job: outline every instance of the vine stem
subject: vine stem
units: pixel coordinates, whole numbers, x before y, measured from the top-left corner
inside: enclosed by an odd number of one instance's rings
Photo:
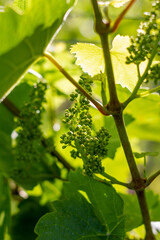
[[[75,168],[68,163],[64,158],[61,154],[60,156],[60,154],[54,147],[50,153],[54,158],[56,156],[60,163],[61,162],[63,165],[68,171],[71,170],[75,171]],[[42,142],[43,146],[46,147],[47,147],[45,139],[43,137]]]
[[[62,74],[67,78],[65,79],[68,79],[79,91],[90,100],[103,115],[110,115],[109,111],[106,110],[108,109],[106,109],[97,101],[87,92],[86,91],[70,74],[62,67],[50,53],[46,52],[45,51],[44,55]]]
[[[113,70],[113,68],[111,58],[109,46],[108,37],[108,33],[104,34],[100,34],[101,42],[103,50],[104,59],[105,63],[105,69],[107,76],[109,91],[110,97],[110,101],[108,106],[110,105],[111,108],[115,108],[120,105],[119,102],[116,90],[115,81]]]
[[[102,17],[97,1],[98,0],[91,0],[94,11],[95,17],[95,29],[98,34],[99,34],[101,41],[103,52],[105,65],[105,69],[107,76],[109,91],[110,97],[110,101],[108,105],[109,106],[110,104],[111,107],[119,105],[119,103],[115,85],[115,81],[113,71],[112,63],[110,54],[109,49],[108,35],[110,31],[110,22],[105,22]]]
[[[115,32],[119,26],[119,25],[124,17],[125,15],[134,3],[136,0],[131,0],[126,7],[118,17],[115,21],[115,22],[112,28],[111,27],[111,32]]]
[[[158,170],[158,171],[148,178],[146,182],[146,186],[149,186],[160,174],[160,170]]]
[[[2,102],[9,111],[13,113],[14,116],[20,117],[20,112],[18,108],[7,98],[5,98]]]
[[[145,97],[151,94],[152,93],[156,93],[154,92],[160,91],[160,86],[157,87],[152,89],[150,89],[144,92],[137,95],[137,97]]]
[[[141,177],[138,170],[136,163],[134,159],[134,157],[131,146],[130,141],[129,141],[125,126],[122,113],[120,113],[118,114],[113,116],[115,121],[115,122],[119,135],[124,151],[128,164],[132,177],[134,184],[138,188],[139,188],[141,183],[138,181],[142,178]]]
[[[138,199],[141,211],[143,218],[143,222],[145,227],[146,233],[145,240],[156,240],[156,239],[152,231],[151,223],[148,207],[145,194],[145,190],[141,190],[143,191],[138,191],[136,192]]]
[[[125,183],[118,180],[105,172],[101,173],[101,175],[108,179],[109,179],[111,184],[116,184],[129,188],[127,189],[132,189],[133,191],[132,185],[129,183]],[[103,181],[101,182],[105,182],[105,180],[100,179],[98,179]]]
[[[135,161],[134,158],[131,146],[128,137],[125,126],[122,113],[114,116],[113,115],[115,122],[123,148],[130,170],[132,177],[132,181],[134,189],[136,192],[140,207],[146,232],[146,240],[155,240],[152,230],[150,217],[146,199],[145,194],[144,185],[145,187],[145,179],[141,178]]]
[[[120,103],[117,95],[115,82],[110,54],[110,51],[108,41],[108,36],[110,28],[110,22],[106,23],[104,21],[98,5],[97,0],[91,0],[95,16],[95,28],[101,39],[103,50],[104,55],[105,67],[108,83],[109,89],[110,101],[107,107],[112,113],[120,139],[126,158],[132,176],[132,180],[131,184],[136,192],[140,207],[146,232],[146,240],[155,240],[152,230],[150,218],[144,190],[145,186],[145,179],[141,178],[140,174],[137,167],[133,154],[131,146],[126,130],[125,124],[123,118],[123,109],[121,103]],[[143,75],[139,80],[134,91],[135,96],[141,84],[145,78],[148,72],[149,66],[151,65],[154,55],[155,47],[146,69]]]

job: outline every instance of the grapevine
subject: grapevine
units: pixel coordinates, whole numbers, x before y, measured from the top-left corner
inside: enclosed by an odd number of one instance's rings
[[[160,77],[160,63],[156,63],[158,64],[154,64],[150,69],[147,76],[146,81],[146,82],[153,81],[156,86],[160,80],[159,75]]]
[[[15,155],[15,166],[14,170],[11,174],[13,179],[20,183],[21,183],[22,179],[28,185],[27,181],[34,173],[34,181],[32,178],[32,184],[35,185],[38,180],[43,180],[47,178],[51,178],[51,173],[48,168],[46,163],[47,159],[47,148],[42,145],[43,140],[43,136],[42,132],[40,128],[41,122],[41,116],[44,110],[45,94],[47,87],[46,82],[41,80],[36,84],[34,86],[30,93],[28,102],[24,106],[20,113],[19,117],[16,124],[17,126],[16,131],[18,135],[16,139],[16,145],[14,149]],[[47,169],[48,174],[43,174],[47,171],[43,171]]]
[[[103,127],[93,135],[93,128],[92,117],[89,111],[90,107],[90,103],[88,99],[79,92],[77,89],[76,92],[70,95],[70,100],[75,103],[71,108],[66,110],[65,115],[64,123],[66,123],[69,127],[69,131],[61,136],[61,143],[63,144],[63,148],[70,146],[74,148],[71,151],[71,157],[75,159],[78,157],[83,160],[83,167],[85,174],[90,175],[90,176],[94,173],[100,173],[104,171],[102,164],[102,159],[106,156],[108,151],[107,147],[110,136],[107,130]],[[79,84],[85,88],[90,94],[92,93],[91,84],[93,83],[92,78],[87,75],[82,75],[80,79]]]
[[[142,21],[138,30],[136,31],[138,32],[136,37],[135,38],[131,37],[131,45],[128,49],[130,56],[128,57],[126,62],[127,64],[134,63],[138,65],[142,62],[150,58],[155,45],[158,38],[157,55],[160,55],[160,41],[159,43],[160,37],[160,18],[159,20],[160,13],[159,15],[160,9],[160,1],[158,0],[152,4],[152,8],[151,12],[145,12],[144,16],[144,20]]]

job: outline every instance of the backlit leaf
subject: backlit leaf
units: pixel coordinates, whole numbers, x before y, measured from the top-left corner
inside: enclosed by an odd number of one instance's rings
[[[0,30],[1,34],[0,43],[0,65],[1,69],[0,74],[0,98],[9,93],[15,85],[19,79],[38,58],[42,56],[44,51],[57,32],[60,28],[63,21],[66,17],[69,10],[74,4],[74,0],[56,0],[45,0],[47,1],[39,0],[31,0],[29,6],[24,14],[19,14],[10,7],[6,8],[5,12],[0,12]]]
[[[111,0],[109,1],[98,1],[99,5],[103,6],[107,6],[110,5],[114,7],[118,8],[122,6],[130,0]]]
[[[130,1],[128,0],[113,0],[110,2],[110,6],[111,5],[117,8],[118,8],[122,6],[128,2]]]
[[[128,55],[127,47],[129,47],[130,43],[130,38],[127,36],[123,36],[117,35],[114,39],[112,43],[112,48],[110,51],[113,64],[114,72],[115,76],[116,84],[120,84],[124,87],[126,87],[131,91],[132,91],[137,81],[137,70],[135,65],[133,64],[127,65],[125,64],[126,60],[126,56]],[[75,53],[75,55],[77,59],[76,64],[81,66],[83,71],[88,73],[89,75],[93,76],[102,72],[104,72],[105,67],[104,66],[104,62],[102,49],[99,47],[93,44],[83,43],[76,43],[78,44],[72,46],[71,51],[71,53]]]

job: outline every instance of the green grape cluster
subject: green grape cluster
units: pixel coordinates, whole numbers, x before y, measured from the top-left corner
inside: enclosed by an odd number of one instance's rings
[[[61,136],[61,143],[63,144],[62,148],[65,148],[69,146],[73,148],[70,153],[72,158],[76,159],[78,157],[83,160],[83,166],[85,174],[92,176],[93,173],[99,173],[103,172],[102,159],[106,156],[108,151],[107,147],[110,136],[107,130],[103,127],[93,136],[92,132],[93,125],[92,121],[92,117],[89,111],[90,103],[88,99],[79,92],[78,90],[70,95],[70,100],[75,102],[70,109],[66,109],[64,122],[69,126],[69,131]],[[93,81],[88,75],[82,75],[80,79],[79,84],[83,86],[91,95],[92,92],[91,85]]]
[[[17,163],[15,171],[17,171],[17,178],[26,178],[33,167],[33,164],[38,171],[38,163],[40,163],[43,156],[43,147],[41,142],[43,137],[42,132],[40,128],[41,120],[41,115],[44,110],[43,104],[45,101],[45,92],[47,88],[47,83],[41,80],[36,84],[34,86],[30,93],[28,102],[26,103],[20,113],[20,115],[17,121],[17,126],[16,131],[18,135],[16,139],[15,155],[16,163]],[[15,177],[15,172],[14,175]]]
[[[160,80],[160,63],[156,63],[158,64],[155,64],[151,67],[149,71],[146,79],[146,83],[150,81],[154,81],[154,84],[157,85]]]
[[[156,42],[158,38],[159,40],[157,50],[157,54],[160,55],[160,17],[159,19],[160,13],[160,0],[156,0],[152,5],[152,9],[151,12],[146,12],[144,18],[143,22],[141,22],[136,38],[131,37],[131,45],[128,49],[130,55],[131,56],[127,57],[126,64],[134,63],[138,65],[139,64],[143,61],[150,58],[152,52]]]

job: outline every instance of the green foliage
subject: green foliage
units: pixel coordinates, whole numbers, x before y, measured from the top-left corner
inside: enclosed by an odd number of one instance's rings
[[[158,63],[156,64],[155,64],[151,67],[147,76],[146,80],[147,84],[149,81],[153,81],[155,85],[157,85],[159,81],[160,71],[160,64]]]
[[[17,9],[22,11],[22,12],[26,10],[27,8],[28,6],[29,8],[30,0],[22,0],[24,1],[18,0],[14,0],[13,4]]]
[[[133,135],[138,138],[140,139],[152,141],[160,142],[159,134],[160,130],[159,120],[160,96],[157,94],[150,94],[150,95],[144,98],[135,100],[131,104],[130,102],[130,107],[125,111],[130,114],[131,114],[134,119],[137,121],[133,121],[128,127],[128,133],[133,136]]]
[[[12,141],[13,141],[11,137],[14,133],[15,125],[14,117],[13,115],[6,105],[0,104],[0,111],[1,115],[0,120],[0,130],[1,134],[0,143],[0,172],[4,175],[8,177],[15,167],[15,160],[12,147]],[[24,83],[20,85],[13,91],[12,92],[9,97],[9,101],[13,102],[18,108],[22,108],[25,103],[28,99],[28,92],[30,91],[30,87],[28,84]]]
[[[45,213],[50,211],[49,207],[47,206],[41,206],[39,203],[38,199],[30,198],[26,200],[23,200],[18,206],[18,210],[19,210],[13,217],[13,218],[11,226],[11,235],[13,240],[19,240],[23,239],[26,240],[30,239],[31,240],[35,240],[36,236],[36,235],[34,232],[34,227],[40,217],[45,214]]]
[[[118,8],[119,7],[123,6],[123,5],[129,1],[130,0],[112,0],[111,2],[110,0],[110,5]]]
[[[113,6],[117,8],[121,7],[122,6],[130,0],[112,0],[110,1],[100,1],[99,3],[100,5],[105,6],[105,5],[108,6],[108,5]]]
[[[26,10],[25,14],[19,14],[13,9],[8,6],[3,14],[1,14],[0,25],[1,38],[0,43],[1,46],[0,51],[0,64],[1,68],[0,75],[0,98],[7,95],[20,78],[37,59],[42,56],[44,51],[57,31],[60,27],[63,21],[64,16],[66,12],[73,4],[74,0],[69,1],[65,0],[61,1],[48,0],[44,2],[43,0],[32,0],[29,5],[31,6]]]
[[[35,185],[41,181],[45,179],[50,179],[53,177],[53,173],[57,176],[59,176],[59,170],[55,163],[51,166],[47,166],[47,154],[46,150],[42,144],[43,136],[42,132],[40,128],[41,122],[41,115],[44,110],[43,104],[45,101],[45,92],[47,88],[47,84],[42,80],[38,82],[38,83],[34,85],[32,91],[30,92],[30,96],[29,100],[25,105],[20,113],[19,118],[17,122],[17,127],[16,131],[18,135],[16,139],[15,156],[16,161],[14,170],[11,173],[12,178],[16,180],[20,184],[27,188],[31,188]],[[53,171],[49,168],[56,169]]]
[[[68,239],[74,240],[84,238],[88,240],[94,239],[97,240],[102,239],[115,240],[119,240],[124,238],[124,225],[123,208],[123,204],[122,200],[110,184],[103,185],[105,184],[98,182],[92,178],[87,176],[83,176],[79,171],[75,173],[70,173],[69,179],[69,183],[65,184],[64,189],[64,200],[56,202],[54,204],[55,212],[47,214],[40,219],[36,226],[35,230],[39,237],[38,238],[39,240],[44,239],[52,239],[59,240],[63,238],[67,240]]]
[[[126,232],[127,232],[141,225],[143,221],[140,213],[140,209],[136,195],[132,193],[132,194],[125,195],[127,194],[120,194],[124,202],[124,213],[126,220],[125,229],[126,227]],[[146,195],[148,203],[149,210],[151,218],[151,221],[160,221],[159,211],[160,209],[159,196],[150,191],[148,191]]]
[[[140,213],[149,212],[151,221],[160,222],[160,202],[158,180],[153,182],[150,186],[151,192],[145,187],[160,174],[159,168],[160,118],[160,95],[152,93],[160,90],[159,81],[160,65],[159,61],[160,49],[160,0],[153,2],[151,11],[146,13],[137,34],[133,31],[140,20],[142,10],[147,9],[150,4],[148,0],[138,1],[126,17],[122,16],[135,1],[123,0],[98,1],[98,5],[103,17],[102,27],[99,18],[96,27],[98,31],[106,24],[101,37],[103,49],[99,45],[99,38],[91,29],[93,13],[89,12],[94,1],[79,0],[76,11],[68,19],[63,30],[55,40],[55,36],[62,26],[74,4],[76,0],[22,0],[6,1],[2,0],[0,8],[0,97],[2,102],[0,108],[0,239],[5,240],[35,239],[44,240],[77,240],[81,239],[92,240],[123,240],[131,237],[135,239],[146,238],[140,231],[144,231],[143,221],[146,217]],[[113,30],[114,25],[117,32],[107,41],[109,31]],[[143,193],[144,187],[147,201],[147,206],[139,193]],[[110,56],[113,67],[113,74],[111,66],[105,73],[105,65],[110,66]],[[74,90],[72,85],[67,84],[66,78],[78,88]],[[51,50],[52,54],[45,54],[47,49]],[[77,68],[76,64],[81,66],[83,73]],[[70,53],[69,48],[76,58],[76,62]],[[116,28],[121,22],[125,18],[120,28]],[[129,38],[132,31],[136,36]],[[60,70],[59,72],[53,67],[52,63]],[[114,95],[114,90],[117,94],[119,102]],[[151,240],[151,234],[145,240]],[[61,120],[65,111],[65,119]],[[121,113],[125,122],[121,121]],[[147,214],[147,220],[149,226],[150,222]],[[78,85],[75,79],[80,79]],[[50,88],[46,91],[48,84]],[[146,232],[150,234],[148,228]],[[28,74],[24,75],[29,70]]]
[[[158,156],[159,153],[157,152],[144,152],[140,153],[134,152],[134,154],[136,158],[140,158],[148,156],[152,156],[153,157]]]
[[[156,52],[158,56],[160,53],[159,41],[160,39],[160,24],[159,15],[160,7],[160,3],[159,1],[155,1],[152,5],[152,9],[150,12],[146,12],[144,20],[141,24],[139,30],[138,28],[138,33],[135,39],[131,37],[131,41],[132,45],[128,48],[130,55],[127,59],[127,63],[133,63],[138,64],[145,60],[150,58],[155,47],[156,45]]]
[[[1,135],[0,142],[0,163],[1,169],[0,167],[0,172],[4,174],[4,173],[8,172],[8,170],[13,168],[13,160],[11,144],[11,137],[10,137],[14,127],[13,117],[11,113],[2,105],[0,105],[1,118],[0,119],[0,137]],[[5,158],[5,162],[4,160]]]
[[[61,143],[64,143],[63,148],[66,148],[67,146],[71,146],[74,148],[71,152],[71,155],[75,160],[77,157],[82,158],[84,171],[87,175],[91,175],[94,173],[100,173],[104,171],[101,164],[102,159],[107,156],[108,149],[107,147],[110,136],[107,130],[103,127],[98,131],[96,133],[93,137],[92,131],[93,125],[92,121],[92,117],[89,112],[90,105],[89,104],[89,100],[80,93],[79,90],[76,90],[76,93],[72,93],[70,99],[72,101],[74,101],[74,106],[66,110],[64,122],[68,125],[70,131],[66,134],[61,135]],[[92,92],[91,85],[93,83],[92,78],[86,75],[82,75],[79,84],[82,86],[90,93]]]
[[[129,47],[130,43],[130,38],[127,36],[123,36],[117,35],[114,39],[112,43],[112,48],[110,51],[113,63],[116,84],[120,84],[124,87],[126,87],[131,91],[134,87],[137,81],[137,72],[136,67],[132,64],[128,66],[125,64],[128,53],[127,48]],[[104,72],[104,66],[103,53],[101,48],[93,44],[83,43],[76,43],[78,44],[72,46],[71,51],[71,53],[74,53],[77,59],[76,64],[81,66],[83,71],[88,73],[89,75],[93,76]],[[132,71],[132,75],[130,74]],[[130,79],[130,81],[127,80]]]
[[[5,233],[9,231],[10,223],[10,190],[7,178],[3,177],[3,175],[0,175],[0,239],[4,239]]]

